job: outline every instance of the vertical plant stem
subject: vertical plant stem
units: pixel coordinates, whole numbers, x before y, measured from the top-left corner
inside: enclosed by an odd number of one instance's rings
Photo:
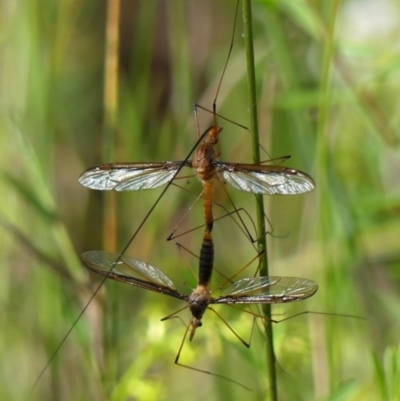
[[[260,162],[259,140],[257,112],[257,101],[253,42],[252,23],[251,0],[243,0],[243,12],[244,24],[245,42],[247,65],[247,73],[250,119],[250,127],[252,138],[252,150],[253,160],[256,164]],[[266,353],[267,365],[268,399],[272,401],[277,401],[277,389],[275,363],[275,358],[273,346],[273,335],[271,319],[271,309],[269,304],[263,305],[263,311],[265,320],[264,324],[266,333]],[[259,233],[258,248],[258,252],[265,252],[264,256],[261,260],[260,275],[264,276],[268,276],[268,259],[267,254],[266,231],[264,215],[264,207],[262,195],[256,195],[256,207],[258,235]]]
[[[120,0],[108,0],[107,10],[105,62],[104,91],[104,127],[103,150],[103,160],[112,161],[115,157],[115,134],[117,126],[118,98],[118,89],[119,45]],[[104,194],[104,216],[103,237],[104,249],[115,253],[117,246],[116,199],[115,192],[111,191]]]

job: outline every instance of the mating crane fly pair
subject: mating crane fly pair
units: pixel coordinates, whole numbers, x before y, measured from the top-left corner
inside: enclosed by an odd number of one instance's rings
[[[209,306],[221,304],[266,304],[293,302],[305,299],[313,295],[318,289],[317,284],[308,279],[289,277],[259,277],[245,278],[235,282],[230,281],[219,297],[213,297],[210,288],[214,262],[214,248],[212,233],[214,220],[212,208],[215,182],[227,183],[238,190],[254,194],[273,195],[287,195],[302,194],[312,191],[315,187],[313,179],[303,172],[290,168],[277,165],[233,163],[219,161],[220,151],[219,138],[222,128],[217,123],[216,100],[232,47],[238,7],[237,3],[234,26],[231,45],[213,105],[214,123],[201,137],[198,142],[204,138],[196,149],[192,160],[188,157],[182,161],[111,163],[91,168],[82,173],[78,181],[87,188],[98,190],[132,191],[152,189],[167,185],[164,190],[142,222],[130,241],[136,236],[153,209],[182,168],[195,169],[203,187],[202,193],[205,222],[205,228],[199,260],[199,277],[197,287],[189,294],[183,294],[177,291],[173,283],[163,271],[153,265],[133,258],[124,254],[125,250],[119,255],[100,251],[85,252],[82,257],[87,267],[104,277],[102,283],[109,278],[185,301],[187,306],[163,319],[164,320],[174,316],[183,309],[189,308],[192,315],[174,363],[202,372],[211,373],[178,363],[181,350],[187,334],[190,329],[189,340],[193,339],[197,328],[201,326],[204,313],[208,308],[220,315]],[[241,384],[220,375],[216,375],[234,383]],[[257,255],[256,259],[265,255]]]
[[[122,254],[115,254],[99,251],[89,251],[82,255],[83,261],[90,269],[104,277],[170,296],[187,302],[193,316],[186,330],[191,326],[190,341],[198,328],[202,325],[201,320],[209,305],[226,304],[244,304],[283,303],[303,300],[313,295],[317,290],[317,284],[307,279],[290,277],[271,277],[245,278],[232,284],[217,298],[212,297],[210,287],[213,269],[214,247],[211,234],[214,221],[212,209],[214,187],[217,180],[229,184],[238,190],[254,194],[273,195],[289,195],[302,194],[312,191],[315,187],[313,179],[305,173],[295,169],[278,165],[250,164],[224,162],[217,160],[220,155],[219,138],[222,128],[216,124],[216,115],[214,106],[214,124],[200,138],[205,138],[196,149],[192,160],[186,159],[182,161],[143,162],[135,162],[103,164],[86,170],[79,178],[79,182],[87,188],[98,190],[132,191],[154,189],[166,184],[170,185],[182,168],[187,167],[195,170],[203,186],[202,194],[206,228],[204,234],[199,261],[199,278],[197,286],[190,295],[178,292],[172,282],[163,271],[153,265]],[[179,359],[179,351],[175,363]]]
[[[279,194],[288,195],[305,193],[313,190],[315,185],[311,177],[300,171],[290,168],[274,165],[229,163],[218,161],[219,152],[214,151],[222,128],[213,125],[206,133],[206,138],[196,150],[193,160],[139,163],[121,163],[105,164],[86,170],[79,179],[81,184],[91,189],[119,191],[153,189],[165,184],[175,177],[177,170],[183,166],[195,168],[203,186],[204,208],[206,227],[200,255],[198,287],[189,295],[183,295],[176,290],[172,282],[160,269],[145,262],[126,256],[97,251],[86,252],[83,256],[84,263],[93,271],[109,278],[187,301],[192,314],[190,339],[194,337],[195,329],[201,325],[201,319],[209,304],[226,304],[277,303],[292,302],[308,298],[316,292],[318,286],[313,282],[302,278],[284,277],[271,277],[245,278],[235,283],[225,290],[220,298],[212,298],[210,290],[210,284],[213,266],[213,244],[211,234],[213,225],[212,202],[214,184],[217,177],[222,176],[223,181],[242,191],[260,194]]]

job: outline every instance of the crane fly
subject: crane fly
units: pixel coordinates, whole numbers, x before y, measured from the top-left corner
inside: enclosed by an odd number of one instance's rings
[[[211,306],[223,304],[227,305],[274,304],[289,303],[304,300],[314,295],[318,289],[318,285],[314,281],[304,278],[276,276],[247,277],[232,283],[232,278],[226,280],[230,285],[225,288],[219,297],[213,297],[210,285],[213,272],[214,256],[214,246],[211,233],[206,228],[204,235],[199,258],[199,274],[197,286],[190,294],[184,294],[178,291],[170,278],[159,268],[149,263],[134,258],[127,255],[123,255],[101,251],[89,251],[82,254],[82,259],[88,268],[101,276],[181,300],[188,304],[161,320],[167,320],[188,307],[192,316],[188,324],[175,360],[175,364],[196,371],[213,375],[248,389],[249,388],[236,381],[221,375],[179,363],[179,359],[184,342],[188,333],[190,342],[194,337],[197,329],[202,326],[202,321],[205,311],[209,309],[216,313],[233,333],[238,337],[243,344],[249,347],[233,330]],[[359,318],[359,316],[305,311],[275,322],[278,323],[303,314],[308,313]],[[249,264],[255,260],[259,254]]]
[[[178,161],[144,162],[119,162],[99,165],[88,169],[81,174],[79,181],[82,185],[90,189],[106,191],[112,190],[119,191],[132,191],[154,189],[172,181],[176,177],[178,169],[185,167],[195,169],[197,174],[203,185],[203,190],[198,199],[203,195],[203,203],[206,226],[207,230],[212,231],[214,220],[212,210],[214,187],[216,180],[229,184],[238,190],[250,193],[268,195],[288,195],[303,194],[314,190],[315,184],[312,178],[304,172],[292,168],[275,165],[235,163],[223,162],[217,160],[221,153],[219,141],[219,135],[223,128],[217,124],[216,102],[231,53],[234,41],[239,2],[237,1],[233,28],[230,46],[213,103],[213,110],[214,124],[203,134],[205,138],[196,150],[192,160]],[[198,105],[195,105],[195,116],[197,132],[200,138],[200,133],[197,115],[197,107],[210,111]]]
[[[174,316],[184,309],[189,308],[192,316],[188,324],[175,360],[175,364],[197,371],[214,375],[239,385],[247,389],[247,387],[236,381],[223,376],[179,363],[179,357],[187,334],[190,330],[189,341],[193,339],[197,329],[202,326],[202,319],[207,307],[219,315],[210,305],[226,304],[230,305],[239,304],[264,304],[285,303],[303,300],[309,298],[317,291],[318,287],[316,283],[308,279],[292,277],[257,277],[245,278],[233,283],[225,289],[219,297],[213,297],[210,284],[213,271],[214,247],[210,231],[206,229],[204,234],[199,261],[199,276],[196,288],[189,294],[183,294],[175,289],[175,285],[161,269],[143,261],[128,256],[100,251],[91,251],[83,253],[82,258],[87,267],[93,271],[105,277],[185,301],[188,305],[161,320],[166,320]],[[225,321],[221,318],[239,339],[247,346],[250,346],[242,340]]]
[[[202,326],[202,318],[208,306],[215,304],[263,304],[286,303],[304,300],[314,295],[318,288],[317,284],[310,280],[302,278],[276,276],[243,278],[225,289],[220,297],[214,298],[211,294],[209,284],[198,284],[191,294],[183,294],[176,290],[175,285],[161,269],[146,262],[124,255],[115,263],[119,255],[115,253],[109,253],[102,251],[89,251],[82,254],[82,258],[86,266],[96,273],[114,280],[118,281],[173,297],[187,302],[192,315],[190,340],[194,337],[197,328]],[[115,265],[110,273],[110,268]]]
[[[135,162],[103,164],[86,170],[79,178],[79,182],[87,188],[98,190],[132,191],[154,189],[170,182],[176,175],[177,170],[183,167],[194,168],[203,185],[204,211],[207,228],[211,231],[213,226],[213,220],[212,205],[215,179],[228,184],[241,191],[257,194],[280,195],[288,195],[303,194],[314,190],[315,184],[312,178],[304,172],[292,168],[276,165],[252,164],[221,162],[217,160],[218,154],[214,148],[218,141],[218,136],[223,128],[217,126],[213,126],[208,129],[205,141],[199,146],[195,152],[193,160],[156,162]]]

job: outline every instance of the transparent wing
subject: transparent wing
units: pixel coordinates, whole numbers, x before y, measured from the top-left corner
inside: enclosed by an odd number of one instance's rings
[[[181,166],[183,162],[178,161],[172,162],[160,162],[138,163],[120,163],[106,164],[91,168],[81,174],[79,181],[82,185],[91,189],[100,190],[133,191],[151,189],[156,188],[170,181],[176,172]]]
[[[145,262],[123,255],[120,261],[115,264],[119,255],[115,253],[109,253],[101,251],[89,251],[82,254],[82,258],[84,262],[89,268],[97,273],[115,280],[120,281],[143,288],[162,293],[164,293],[181,299],[185,297],[177,292],[173,283],[160,269]]]
[[[306,193],[315,189],[315,184],[312,178],[308,175],[298,170],[281,166],[256,164],[241,164],[220,162],[216,161],[214,165],[219,168],[222,172],[223,179],[238,190],[260,194],[281,194],[285,195]]]
[[[215,303],[242,303],[246,304],[253,303],[280,303],[297,301],[305,299],[313,295],[318,290],[318,285],[314,282],[308,279],[291,277],[257,277],[255,278],[245,278],[235,283],[226,289],[219,298],[215,299]]]

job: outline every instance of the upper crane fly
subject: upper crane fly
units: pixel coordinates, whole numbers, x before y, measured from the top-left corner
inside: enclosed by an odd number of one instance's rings
[[[204,209],[206,225],[211,232],[213,225],[212,203],[215,179],[226,182],[235,188],[242,191],[256,194],[281,195],[288,195],[303,194],[314,190],[315,184],[312,178],[304,172],[291,168],[278,165],[251,164],[223,162],[216,159],[220,154],[214,150],[218,142],[218,136],[222,128],[214,125],[209,128],[205,139],[196,150],[192,160],[180,161],[150,162],[120,162],[100,165],[89,169],[81,174],[79,182],[87,188],[98,190],[132,191],[154,189],[168,183],[176,176],[177,170],[183,167],[194,168],[203,185]]]
[[[203,192],[199,196],[203,195],[204,212],[207,230],[212,231],[214,220],[212,210],[213,195],[215,181],[219,179],[222,183],[226,182],[240,191],[266,195],[287,195],[304,194],[315,189],[315,182],[307,173],[288,167],[284,167],[279,165],[251,164],[222,162],[217,160],[221,153],[219,139],[219,135],[223,129],[217,122],[216,103],[233,46],[239,2],[237,2],[230,46],[213,103],[213,111],[214,123],[201,136],[197,116],[197,107],[210,111],[201,106],[195,105],[195,116],[198,138],[204,138],[203,142],[197,147],[192,160],[151,162],[118,162],[99,165],[88,169],[81,174],[79,181],[85,187],[96,190],[134,191],[158,188],[164,184],[169,183],[176,177],[178,171],[183,167],[194,168],[203,185]]]

